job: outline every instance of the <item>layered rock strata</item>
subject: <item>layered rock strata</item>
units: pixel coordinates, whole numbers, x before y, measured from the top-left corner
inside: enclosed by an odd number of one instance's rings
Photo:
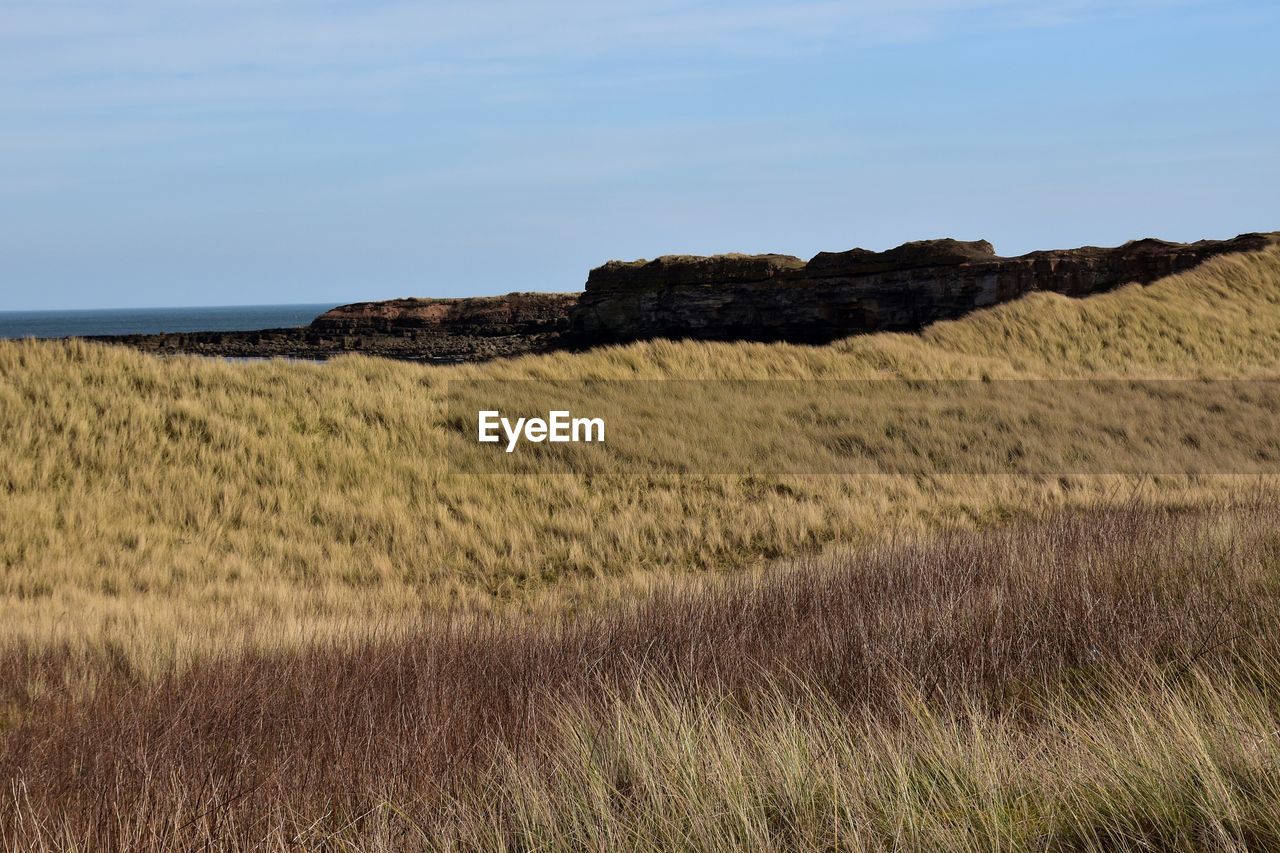
[[[1110,249],[1093,247],[1037,252],[1010,258],[998,256],[987,241],[963,242],[949,239],[913,242],[882,253],[859,249],[836,253],[822,252],[807,262],[785,255],[665,256],[652,261],[610,262],[590,272],[585,292],[570,313],[571,338],[587,344],[660,337],[771,341],[822,342],[853,334],[880,331],[908,331],[1041,290],[1082,297],[1133,282],[1146,283],[1193,267],[1216,255],[1259,250],[1280,243],[1280,232],[1241,235],[1231,240],[1180,244],[1146,238]]]

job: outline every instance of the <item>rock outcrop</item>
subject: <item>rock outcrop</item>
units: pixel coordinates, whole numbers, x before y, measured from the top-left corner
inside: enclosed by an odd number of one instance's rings
[[[96,340],[126,345],[157,354],[188,354],[242,358],[283,357],[320,360],[350,352],[404,360],[443,363],[471,362],[547,351],[558,347],[578,294],[515,293],[505,296],[450,299],[407,299],[352,304],[329,310],[306,327],[237,332],[199,332],[101,337]]]
[[[821,343],[857,333],[913,330],[1041,290],[1086,297],[1131,282],[1146,283],[1193,267],[1214,256],[1280,245],[1280,232],[1247,234],[1230,240],[1179,244],[1146,238],[1114,249],[1094,248],[1036,252],[1013,258],[999,257],[987,241],[963,242],[949,239],[913,242],[882,253],[861,249],[819,254],[807,262],[788,255],[665,256],[652,261],[610,262],[592,271],[583,294],[515,293],[506,296],[451,299],[407,299],[349,304],[324,313],[306,327],[245,332],[206,332],[101,337],[96,339],[162,354],[322,359],[353,352],[399,359],[440,363],[468,362],[598,344],[660,337]]]
[[[410,333],[426,330],[444,333],[487,336],[534,335],[560,332],[567,329],[569,312],[579,298],[577,294],[529,293],[513,293],[505,296],[446,299],[414,298],[358,303],[337,307],[317,317],[309,326],[313,330],[326,333]]]
[[[1148,239],[1109,249],[1090,247],[1070,250],[1042,251],[1011,258],[999,257],[987,241],[933,240],[909,243],[883,253],[859,249],[836,253],[820,253],[808,262],[786,255],[665,256],[653,261],[610,262],[590,272],[585,292],[571,312],[571,338],[580,345],[658,337],[736,340],[823,342],[853,334],[878,331],[908,331],[1041,290],[1081,297],[1133,282],[1146,283],[1193,267],[1216,255],[1257,250],[1280,243],[1280,232],[1241,235],[1231,240],[1184,244]]]

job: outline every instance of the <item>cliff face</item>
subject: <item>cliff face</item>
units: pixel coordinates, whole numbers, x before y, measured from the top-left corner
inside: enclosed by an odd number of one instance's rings
[[[1094,248],[1036,252],[1013,258],[998,257],[990,243],[938,240],[915,242],[881,253],[861,249],[817,255],[808,262],[786,255],[666,256],[653,261],[611,262],[591,271],[584,293],[570,313],[572,339],[583,344],[657,337],[822,342],[861,332],[911,330],[1041,290],[1081,297],[1133,282],[1144,283],[1191,268],[1219,254],[1259,250],[1280,243],[1280,232],[1244,235],[1230,240],[1182,244],[1150,239],[1135,241],[1114,249]]]

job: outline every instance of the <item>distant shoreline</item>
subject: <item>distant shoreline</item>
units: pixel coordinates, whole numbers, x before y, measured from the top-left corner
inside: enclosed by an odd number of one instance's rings
[[[116,337],[128,335],[164,335],[194,333],[243,333],[275,329],[304,327],[322,313],[334,307],[336,303],[306,303],[298,304],[98,309],[30,310],[0,311],[0,339],[38,338],[45,339]]]
[[[240,359],[286,358],[311,361],[323,361],[345,354],[362,354],[398,360],[438,364],[454,364],[549,351],[561,347],[557,334],[496,336],[464,334],[432,329],[410,329],[391,331],[365,330],[349,333],[327,331],[305,326],[251,331],[199,332],[142,335],[82,336],[87,341],[124,346],[161,356],[190,355]]]
[[[548,351],[559,347],[559,335],[555,330],[481,329],[466,325],[384,327],[364,322],[334,326],[313,325],[313,321],[339,305],[332,302],[300,305],[175,308],[0,312],[0,339],[75,340],[124,346],[161,356],[191,355],[244,360],[282,358],[321,362],[343,354],[358,353],[400,360],[439,364],[455,364]]]

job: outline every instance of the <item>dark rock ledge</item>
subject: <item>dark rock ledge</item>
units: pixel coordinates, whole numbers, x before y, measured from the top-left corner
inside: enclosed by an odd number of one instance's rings
[[[568,327],[569,308],[577,301],[578,294],[513,293],[506,296],[453,299],[405,299],[340,306],[323,314],[306,327],[240,332],[200,332],[96,337],[91,340],[125,345],[156,354],[189,354],[238,358],[282,357],[321,360],[349,352],[397,359],[439,363],[459,363],[548,351],[561,345],[559,340]]]

